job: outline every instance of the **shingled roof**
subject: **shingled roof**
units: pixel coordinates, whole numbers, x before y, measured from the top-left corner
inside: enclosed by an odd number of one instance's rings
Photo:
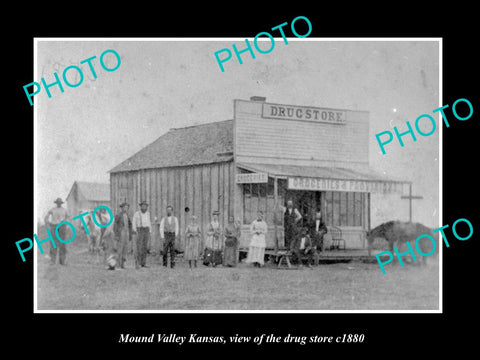
[[[182,128],[177,128],[171,129],[165,134],[129,158],[110,170],[111,173],[152,168],[173,167],[195,165],[229,161],[233,159],[232,153],[233,149],[233,120],[226,120],[224,121],[204,124]]]

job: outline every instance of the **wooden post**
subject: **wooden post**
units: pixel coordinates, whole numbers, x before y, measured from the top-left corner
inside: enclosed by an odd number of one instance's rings
[[[368,231],[372,230],[371,229],[371,193],[367,193],[367,217],[368,217],[367,221]]]
[[[278,240],[278,228],[277,223],[278,201],[278,181],[277,177],[274,177],[274,218],[274,226],[275,246],[275,252],[277,252],[279,247]]]
[[[366,225],[364,221],[364,227],[366,226],[368,231],[363,233],[364,241],[363,246],[365,249],[365,245],[366,245],[368,253],[368,257],[372,256],[371,255],[371,251],[370,242],[369,243],[366,235],[371,229],[371,194],[369,191],[366,196],[367,207],[366,212],[367,219]],[[362,198],[364,198],[363,196],[362,194]],[[367,242],[366,244],[364,243]]]
[[[411,224],[412,220],[412,200],[417,199],[423,199],[423,196],[413,196],[412,193],[412,183],[410,183],[409,186],[409,195],[407,196],[401,196],[402,199],[408,199],[409,201],[409,221]]]

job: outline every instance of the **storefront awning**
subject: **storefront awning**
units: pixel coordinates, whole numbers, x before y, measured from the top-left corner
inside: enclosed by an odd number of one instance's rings
[[[366,192],[375,193],[403,193],[403,186],[412,182],[399,180],[391,179],[377,173],[369,168],[361,171],[342,168],[289,165],[257,164],[249,163],[237,163],[238,167],[245,170],[256,173],[265,173],[270,177],[274,177],[286,179],[288,189],[293,190],[332,191]]]

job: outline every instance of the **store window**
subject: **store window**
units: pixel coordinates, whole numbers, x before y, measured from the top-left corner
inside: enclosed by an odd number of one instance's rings
[[[244,224],[249,224],[256,219],[257,211],[260,210],[264,212],[264,219],[268,225],[273,225],[275,216],[274,215],[275,204],[274,193],[274,186],[273,179],[269,178],[267,183],[243,184],[243,203],[244,207],[243,211],[244,215]],[[279,204],[283,204],[283,194],[279,194],[278,198]],[[277,225],[281,225],[281,216],[277,215]]]
[[[343,192],[325,192],[325,205],[326,213],[325,220],[327,225],[340,226],[349,226],[358,227],[362,226],[362,212],[364,207],[365,197],[365,193]]]

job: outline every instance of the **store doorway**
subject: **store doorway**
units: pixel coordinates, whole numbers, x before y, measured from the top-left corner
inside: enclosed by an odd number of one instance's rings
[[[303,226],[307,226],[314,218],[316,209],[323,210],[323,193],[319,191],[310,191],[288,190],[286,193],[286,200],[292,199],[294,207],[298,209],[302,216]]]

